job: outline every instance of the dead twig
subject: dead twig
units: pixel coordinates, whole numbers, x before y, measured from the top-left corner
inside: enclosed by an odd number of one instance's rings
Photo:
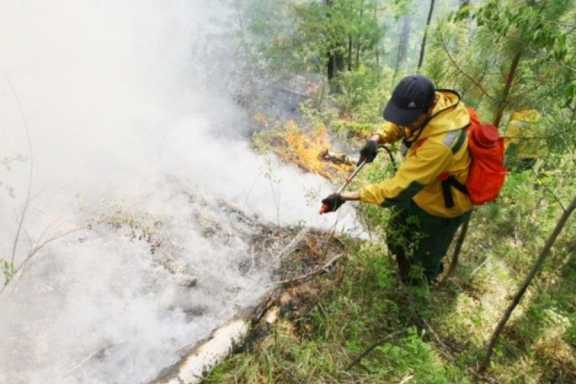
[[[347,371],[355,366],[360,363],[360,361],[364,358],[375,349],[379,346],[383,344],[387,341],[397,336],[406,332],[404,328],[403,330],[399,330],[391,333],[380,339],[374,343],[368,348],[353,360],[345,369]]]
[[[433,337],[437,344],[441,347],[439,350],[445,358],[446,358],[450,361],[454,361],[455,359],[453,355],[452,356],[451,348],[446,344],[443,341],[428,322],[424,319],[420,317],[420,320],[424,326],[424,327]]]
[[[344,164],[350,166],[355,166],[356,162],[349,158],[346,154],[340,153],[332,152],[328,149],[325,149],[325,150],[321,152],[319,156],[322,160],[331,162],[337,164]]]
[[[32,144],[29,128],[29,123],[24,110],[23,104],[8,74],[5,74],[6,80],[13,95],[17,103],[19,111],[25,131],[29,153],[30,159],[30,166],[28,178],[28,182],[26,196],[23,208],[18,223],[16,233],[13,240],[10,263],[13,265],[16,258],[17,248],[19,244],[24,222],[30,205],[34,167]]]
[[[21,276],[25,266],[27,265],[38,252],[50,243],[60,239],[75,232],[87,229],[87,227],[78,227],[69,230],[62,233],[49,238],[45,240],[39,244],[33,247],[28,253],[26,257],[18,266],[14,271],[12,279],[7,281],[1,289],[0,287],[0,295],[4,292],[11,283],[20,276]]]
[[[340,259],[346,255],[344,253],[339,255],[335,256],[326,263],[323,266],[303,275],[296,277],[297,278],[288,279],[277,282],[277,284],[284,285],[290,285],[299,282],[305,281],[309,279],[314,276],[327,272],[330,267]]]
[[[496,99],[488,93],[480,83],[476,81],[476,79],[464,71],[454,58],[451,55],[444,39],[441,35],[440,40],[442,44],[442,47],[446,54],[449,59],[456,69],[473,83],[482,93],[493,101]]]
[[[412,375],[411,373],[410,375],[408,375],[401,380],[398,384],[405,384],[411,381],[414,377],[413,373]]]
[[[293,252],[294,252],[298,245],[305,237],[309,231],[310,230],[308,227],[304,227],[296,234],[290,243],[286,246],[279,252],[277,256],[277,260],[281,260],[285,257]]]
[[[97,355],[103,351],[99,349],[91,353],[78,363],[74,366],[66,371],[62,376],[61,374],[61,378],[65,378],[71,375],[76,371],[87,363],[91,360]]]
[[[536,182],[546,190],[559,205],[564,213],[568,210],[562,201],[552,189],[544,183],[542,181],[537,173],[534,169],[532,169],[532,173],[533,173],[536,179]]]
[[[432,336],[439,348],[440,353],[449,361],[454,361],[455,359],[452,353],[452,349],[445,343],[443,341],[438,334],[426,320],[422,317],[418,311],[418,305],[409,291],[405,288],[404,292],[409,303],[409,309],[414,317],[415,323],[419,328],[427,330]]]

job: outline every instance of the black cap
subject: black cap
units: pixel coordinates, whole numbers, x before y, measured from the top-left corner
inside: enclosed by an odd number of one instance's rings
[[[435,93],[435,87],[431,80],[423,76],[417,75],[414,75],[403,78],[393,91],[391,99],[388,102],[384,110],[383,115],[386,120],[399,125],[406,125],[412,123],[420,115],[427,110],[434,101]]]

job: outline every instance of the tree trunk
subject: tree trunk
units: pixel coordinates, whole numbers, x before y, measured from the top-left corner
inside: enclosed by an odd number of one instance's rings
[[[343,46],[335,44],[329,48],[327,53],[326,72],[328,81],[330,84],[330,91],[337,91],[333,84],[333,80],[337,77],[339,73],[345,70],[346,65]],[[324,0],[324,5],[331,8],[333,4],[333,0]],[[328,12],[328,18],[330,15]]]
[[[362,41],[359,35],[357,43],[356,41],[355,58],[355,62],[354,69],[355,69],[359,68],[360,64],[360,59],[362,47],[363,42]],[[365,7],[365,1],[361,0],[360,5],[359,13],[360,15],[360,20],[364,19]]]
[[[459,261],[459,257],[466,237],[469,226],[469,223],[471,219],[472,213],[471,213],[467,220],[463,224],[460,231],[454,250],[450,264],[446,273],[440,282],[439,282],[438,286],[441,286],[445,284],[450,276],[453,274],[457,267]]]
[[[493,124],[498,128],[508,103],[508,98],[510,94],[513,84],[514,79],[522,56],[522,51],[520,50],[514,55],[506,80],[506,82],[502,97],[498,106],[497,107],[497,111],[494,120]]]
[[[428,30],[431,22],[435,4],[435,0],[431,0],[430,5],[427,21],[421,45],[419,61],[418,63],[417,70],[419,72],[423,63],[425,54],[426,45]]]
[[[489,364],[496,343],[499,336],[503,330],[513,311],[520,302],[529,285],[535,276],[541,269],[545,260],[549,253],[557,238],[561,232],[570,216],[576,208],[576,199],[575,197],[569,207],[565,209],[554,230],[548,239],[538,258],[508,307],[499,322],[487,345],[484,357],[479,368],[479,373],[483,374],[486,370]]]
[[[397,53],[395,65],[394,77],[395,79],[402,66],[406,61],[409,43],[411,30],[411,15],[406,15],[402,17],[402,23],[401,32],[399,37]]]
[[[334,48],[328,52],[327,75],[329,81],[331,81],[337,77],[337,75],[345,70],[345,61],[344,56],[338,48]]]
[[[348,39],[348,60],[347,67],[348,71],[351,71],[353,67],[353,55],[354,47],[353,40],[352,36],[349,36]]]

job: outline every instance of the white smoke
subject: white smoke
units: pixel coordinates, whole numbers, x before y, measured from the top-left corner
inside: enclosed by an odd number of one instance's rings
[[[302,224],[327,228],[334,223],[334,217],[318,217],[318,198],[332,189],[318,178],[252,153],[247,143],[234,134],[246,130],[246,116],[224,91],[235,87],[234,9],[224,1],[182,0],[53,0],[0,1],[0,259],[12,260],[14,242],[27,194],[29,166],[33,165],[31,196],[14,258],[18,265],[35,249],[39,249],[20,277],[0,295],[0,384],[136,383],[148,381],[177,359],[179,350],[207,336],[212,329],[258,298],[269,286],[272,263],[256,268],[245,237],[258,231],[253,224],[224,211],[221,200],[264,222],[288,225]],[[341,220],[345,229],[354,226],[349,216]],[[71,230],[69,235],[48,242]]]

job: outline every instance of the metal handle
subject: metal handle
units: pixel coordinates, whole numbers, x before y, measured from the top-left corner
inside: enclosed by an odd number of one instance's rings
[[[357,175],[361,170],[367,163],[365,160],[359,164],[353,172],[349,175],[344,183],[336,192],[338,194],[342,193],[344,190],[351,182]],[[322,204],[320,211],[320,215],[326,213],[330,211],[330,207],[326,204]]]
[[[348,177],[345,182],[337,191],[338,194],[342,193],[344,190],[357,175],[361,170],[367,163],[365,160],[358,165],[354,171]]]

